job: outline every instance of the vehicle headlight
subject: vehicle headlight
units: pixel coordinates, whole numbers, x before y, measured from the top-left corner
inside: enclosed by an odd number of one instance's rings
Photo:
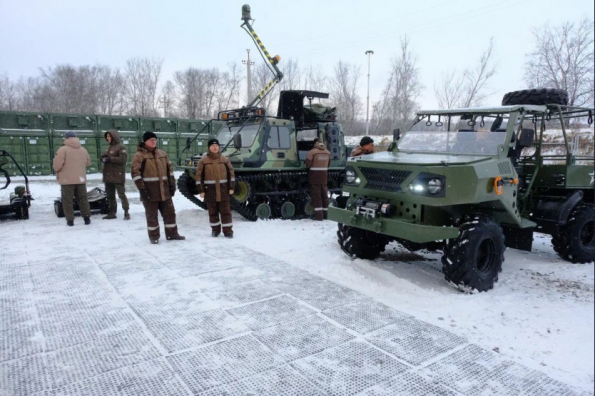
[[[441,180],[437,178],[435,178],[428,181],[428,186],[427,184],[428,192],[431,194],[435,194],[439,193],[442,189],[443,185]]]
[[[352,170],[346,170],[345,175],[345,179],[347,183],[354,183],[354,182],[356,179],[356,175],[354,171]]]

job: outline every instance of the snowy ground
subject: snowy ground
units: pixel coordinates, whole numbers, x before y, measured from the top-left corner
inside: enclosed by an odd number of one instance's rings
[[[50,176],[32,178],[31,189],[34,198],[29,221],[0,220],[0,395],[27,394],[141,394],[244,394],[259,391],[263,394],[424,394],[449,390],[459,394],[594,394],[594,265],[570,265],[556,257],[546,236],[536,238],[532,254],[508,249],[503,273],[493,291],[474,295],[461,294],[446,284],[440,272],[439,253],[410,253],[395,245],[376,261],[351,260],[337,247],[334,222],[292,221],[259,221],[254,224],[234,215],[235,239],[210,238],[206,214],[178,194],[174,197],[180,231],[188,240],[149,245],[142,206],[133,184],[128,185],[132,220],[103,221],[95,214],[89,227],[78,217],[73,228],[53,214],[53,201],[60,189]],[[102,186],[98,175],[91,175],[88,187]],[[0,202],[6,202],[8,192],[2,190]]]

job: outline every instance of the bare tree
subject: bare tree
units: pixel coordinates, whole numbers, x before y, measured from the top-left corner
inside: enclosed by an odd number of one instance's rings
[[[59,65],[53,68],[40,69],[42,86],[38,93],[43,95],[42,101],[47,102],[51,111],[69,113],[93,113],[97,111],[98,103],[98,67],[82,66],[76,67],[69,65]]]
[[[492,92],[486,92],[489,81],[496,73],[496,65],[493,60],[493,39],[490,39],[488,47],[482,54],[474,68],[464,70],[461,74],[454,70],[443,73],[440,83],[434,83],[434,91],[440,108],[467,107],[481,106],[486,97],[490,96]]]
[[[98,99],[98,107],[97,111],[101,114],[112,115],[122,115],[124,111],[125,80],[119,69],[112,69],[108,66],[103,66],[97,66],[98,72],[98,87],[97,91]]]
[[[328,81],[328,77],[322,72],[321,67],[316,67],[310,66],[305,73],[303,80],[304,80],[304,89],[324,92],[327,88]]]
[[[200,99],[203,94],[204,96],[204,83],[202,74],[199,69],[190,67],[184,71],[179,71],[174,74],[174,80],[177,86],[178,98],[178,104],[181,114],[185,117],[196,119],[200,117]]]
[[[239,101],[238,96],[242,79],[238,65],[234,63],[230,63],[228,66],[229,70],[221,74],[221,81],[215,92],[215,98],[217,111],[220,111],[232,108],[239,107]]]
[[[423,87],[420,80],[419,70],[417,66],[417,57],[409,50],[409,39],[405,36],[401,41],[401,53],[396,57],[392,59],[392,65],[390,75],[381,98],[373,107],[374,110],[372,120],[374,133],[388,133],[396,128],[405,128],[411,123],[419,106],[416,101],[420,94]]]
[[[17,87],[15,83],[11,81],[7,74],[3,76],[0,76],[0,109],[5,110],[12,111],[17,109],[18,105],[18,94]]]
[[[254,92],[256,97],[259,93],[273,80],[273,76],[269,68],[266,64],[262,63],[258,63],[253,70],[252,79],[252,87],[255,88]],[[259,105],[260,107],[264,107],[269,114],[276,109],[273,108],[276,103],[276,99],[278,94],[278,87],[267,94],[261,101]],[[248,101],[249,102],[254,98],[249,98]]]
[[[283,72],[284,76],[279,88],[281,90],[293,90],[303,88],[301,87],[302,77],[302,72],[299,65],[298,60],[290,58],[282,64]]]
[[[163,110],[163,117],[170,117],[175,115],[176,101],[176,90],[175,86],[171,80],[168,80],[163,86],[158,101],[160,106]]]
[[[128,108],[128,114],[143,116],[152,116],[157,114],[156,105],[156,100],[157,88],[161,72],[164,59],[148,58],[132,58],[127,61],[125,74],[126,82],[126,97]]]
[[[337,109],[337,116],[343,127],[344,131],[349,134],[356,134],[362,126],[358,125],[358,118],[362,110],[362,99],[358,93],[359,89],[360,67],[340,61],[334,66],[334,78],[330,80],[329,86],[331,95],[330,100]]]
[[[525,79],[528,85],[534,87],[547,87],[568,90],[569,98],[569,105],[576,106],[593,105],[594,95],[594,29],[593,20],[586,18],[577,23],[566,22],[559,26],[553,27],[547,24],[540,29],[534,29],[533,34],[536,41],[535,50],[527,55],[528,59],[525,64]]]

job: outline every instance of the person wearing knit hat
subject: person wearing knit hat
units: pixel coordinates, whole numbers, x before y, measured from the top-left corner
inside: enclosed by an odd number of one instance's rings
[[[196,184],[201,197],[206,201],[209,217],[209,221],[211,228],[211,237],[218,237],[222,230],[226,238],[233,238],[232,221],[230,198],[234,193],[235,183],[235,175],[233,167],[229,159],[220,153],[220,147],[217,139],[213,138],[208,140],[208,153],[201,158],[198,163],[196,173]]]
[[[137,146],[137,150],[132,160],[131,169],[131,175],[132,179],[139,190],[141,201],[145,209],[148,234],[151,244],[159,244],[160,232],[158,215],[160,211],[164,221],[166,240],[182,240],[186,238],[178,233],[175,210],[172,198],[176,190],[176,183],[173,166],[166,152],[157,148],[157,137],[154,132],[148,131],[143,134],[143,142]]]
[[[64,134],[64,145],[58,149],[53,160],[53,167],[57,179],[61,187],[61,202],[68,227],[74,225],[74,199],[76,199],[86,226],[91,223],[90,216],[91,212],[86,189],[86,168],[91,165],[91,160],[87,150],[83,147],[75,132],[69,131]]]
[[[308,169],[308,176],[310,187],[310,194],[312,203],[314,207],[315,220],[322,221],[327,217],[329,203],[328,190],[328,171],[331,161],[331,154],[326,148],[323,141],[318,138],[314,138],[314,147],[309,151],[304,163]]]
[[[371,137],[367,136],[365,136],[360,140],[360,144],[351,152],[350,157],[360,156],[363,155],[372,154],[374,151],[374,141]]]
[[[120,142],[119,131],[113,129],[105,132],[104,137],[109,144],[108,148],[100,157],[102,165],[103,180],[108,201],[108,213],[102,219],[116,219],[117,206],[116,191],[121,202],[125,220],[130,220],[129,207],[129,203],[125,191],[126,165],[128,156],[126,146]]]

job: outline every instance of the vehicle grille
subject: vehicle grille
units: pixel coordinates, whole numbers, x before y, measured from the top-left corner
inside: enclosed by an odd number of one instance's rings
[[[383,169],[369,168],[360,168],[360,170],[366,179],[368,183],[363,187],[366,188],[392,192],[402,192],[401,185],[403,182],[411,173],[410,171],[396,171]]]

